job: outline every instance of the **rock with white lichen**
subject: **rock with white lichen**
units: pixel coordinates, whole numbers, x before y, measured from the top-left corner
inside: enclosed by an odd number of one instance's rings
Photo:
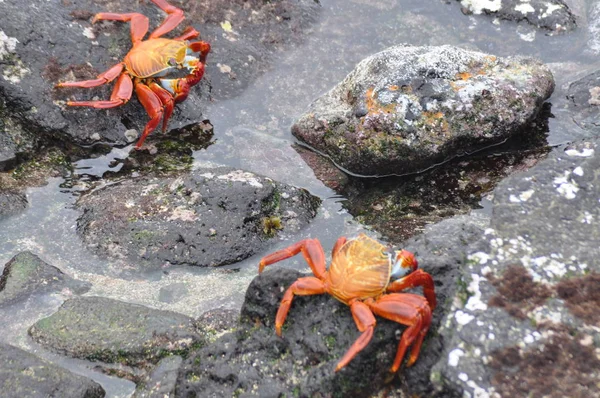
[[[197,169],[192,172],[169,177],[150,176],[127,180],[107,186],[81,198],[77,204],[83,213],[78,220],[78,231],[86,246],[93,252],[114,260],[125,258],[142,268],[155,268],[173,265],[218,266],[238,262],[252,255],[268,245],[269,241],[280,234],[296,232],[308,224],[316,214],[321,201],[303,189],[279,183],[265,177],[240,170],[225,168],[212,169]]]
[[[549,158],[526,172],[510,177],[496,189],[491,224],[478,247],[470,249],[469,261],[462,274],[462,287],[455,296],[453,308],[440,332],[448,338],[444,354],[431,376],[442,396],[449,391],[472,397],[511,397],[524,396],[565,397],[591,397],[600,395],[600,360],[597,353],[600,348],[600,317],[597,309],[600,304],[600,230],[597,225],[600,218],[600,140],[577,143],[554,151]]]
[[[503,58],[450,46],[420,47],[401,45],[387,49],[364,60],[338,85],[311,105],[309,109],[292,127],[292,134],[328,156],[337,164],[354,173],[365,175],[403,174],[416,172],[453,158],[502,142],[516,134],[528,134],[528,127],[554,89],[553,76],[547,67],[534,59],[517,57]]]
[[[517,0],[458,0],[463,9],[474,14],[489,14],[503,20],[518,21],[524,21],[538,28],[548,30],[555,33],[567,32],[576,29],[576,18],[564,0],[529,0],[525,1]]]

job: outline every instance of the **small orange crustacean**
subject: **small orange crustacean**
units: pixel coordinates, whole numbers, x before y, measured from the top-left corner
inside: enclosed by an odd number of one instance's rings
[[[118,78],[109,100],[99,101],[68,101],[67,106],[85,106],[101,109],[113,108],[127,103],[131,97],[134,87],[138,98],[151,119],[146,125],[142,134],[136,145],[136,149],[140,148],[146,138],[158,125],[162,116],[163,121],[162,130],[166,130],[167,123],[173,111],[174,104],[186,99],[192,86],[196,85],[202,79],[206,59],[211,47],[206,41],[188,41],[199,37],[200,33],[190,26],[178,37],[170,39],[160,37],[171,31],[183,21],[184,17],[182,10],[169,4],[164,0],[150,0],[168,14],[161,25],[151,33],[147,40],[142,40],[149,28],[149,19],[140,13],[100,13],[95,15],[92,23],[102,20],[129,22],[133,47],[121,62],[99,75],[93,80],[59,83],[56,87],[80,87],[87,88],[96,87],[110,82]],[[185,77],[167,78],[172,73],[186,68],[189,73]]]
[[[423,340],[431,324],[432,312],[436,306],[436,298],[433,280],[429,274],[417,268],[418,264],[413,254],[405,250],[394,250],[361,233],[357,238],[348,240],[344,237],[339,238],[333,248],[331,265],[327,271],[323,248],[317,239],[306,239],[262,258],[259,267],[259,274],[268,265],[294,256],[301,252],[315,276],[298,278],[285,292],[276,316],[275,325],[277,335],[281,337],[281,330],[291,305],[294,295],[306,296],[327,293],[350,307],[357,328],[362,333],[338,363],[335,372],[348,364],[371,341],[376,321],[373,313],[409,327],[403,332],[391,372],[396,372],[399,368],[408,347],[412,346],[407,366],[414,364],[418,357]],[[398,292],[418,286],[422,286],[425,297],[415,294]]]

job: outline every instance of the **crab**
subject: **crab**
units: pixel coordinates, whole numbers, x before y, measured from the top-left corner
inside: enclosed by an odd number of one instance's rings
[[[133,47],[123,60],[92,80],[59,83],[56,87],[71,87],[92,88],[117,80],[109,100],[89,101],[67,101],[68,106],[84,106],[99,109],[106,109],[120,106],[128,102],[134,89],[140,102],[150,117],[150,121],[146,125],[142,134],[136,145],[136,149],[140,149],[145,139],[158,125],[162,117],[162,130],[165,131],[175,103],[180,102],[186,99],[192,86],[196,85],[203,77],[206,58],[211,48],[209,43],[202,41],[188,41],[198,38],[200,34],[192,26],[185,29],[180,36],[170,39],[161,37],[175,28],[184,20],[183,10],[169,4],[164,0],[150,0],[167,14],[163,23],[150,34],[147,40],[143,40],[149,28],[149,19],[140,13],[99,13],[94,16],[92,23],[102,20],[129,22]],[[189,74],[179,78],[177,72],[185,68]]]
[[[431,324],[433,311],[436,306],[436,297],[433,279],[429,274],[419,268],[413,253],[405,250],[394,250],[363,234],[352,240],[341,236],[333,246],[331,266],[326,270],[325,253],[318,239],[306,239],[262,258],[259,265],[259,274],[267,266],[301,253],[315,276],[298,278],[285,292],[275,319],[276,334],[281,337],[282,328],[295,295],[304,296],[328,293],[341,302],[349,306],[358,330],[362,333],[344,355],[335,368],[336,372],[346,366],[372,339],[376,320],[373,313],[408,327],[402,335],[394,361],[390,370],[393,374],[398,370],[408,348],[412,346],[407,366],[412,366],[418,358],[421,346]],[[398,293],[412,287],[422,287],[424,296],[410,293]]]

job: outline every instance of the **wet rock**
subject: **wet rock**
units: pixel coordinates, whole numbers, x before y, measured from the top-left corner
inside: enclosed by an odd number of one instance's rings
[[[0,306],[21,299],[25,298],[32,294],[56,291],[63,291],[67,294],[82,294],[86,292],[90,289],[90,283],[75,280],[66,275],[57,268],[45,262],[31,252],[22,252],[15,256],[4,266],[4,270],[0,278]]]
[[[18,0],[0,1],[0,14],[12,16],[4,20],[0,32],[0,97],[5,99],[8,117],[0,110],[0,121],[11,126],[26,126],[27,140],[15,140],[18,127],[6,133],[0,125],[0,143],[5,141],[10,143],[0,155],[0,163],[13,160],[16,152],[34,150],[41,142],[53,140],[67,141],[86,146],[101,143],[125,145],[141,133],[149,117],[135,98],[124,106],[104,111],[87,108],[70,108],[64,103],[69,100],[109,99],[113,84],[89,89],[54,89],[59,81],[92,79],[120,61],[131,48],[130,30],[126,23],[102,22],[92,25],[90,20],[96,12],[126,13],[140,12],[149,17],[151,29],[159,25],[164,18],[164,13],[151,2],[97,2],[90,0],[76,0],[67,2],[55,0],[40,3],[33,9],[26,7]],[[186,13],[186,20],[169,37],[176,37],[190,24],[202,33],[202,39],[213,44],[213,51],[209,56],[206,78],[191,91],[187,100],[177,105],[168,129],[177,130],[200,122],[209,98],[211,77],[215,84],[215,93],[220,97],[235,96],[268,67],[274,53],[281,50],[290,42],[298,42],[314,20],[320,7],[311,0],[295,1],[287,0],[270,3],[259,1],[207,1],[190,3],[172,0],[173,5],[182,7]]]
[[[597,227],[600,211],[598,200],[600,192],[600,141],[580,142],[554,151],[549,158],[527,171],[508,178],[496,189],[491,224],[478,248],[469,248],[469,262],[462,272],[461,285],[454,300],[454,305],[440,333],[448,337],[446,349],[432,376],[440,395],[451,394],[475,396],[518,396],[525,395],[554,397],[571,396],[596,396],[600,394],[597,352],[600,340],[598,329],[597,304],[600,300],[597,283],[600,273],[600,231]]]
[[[548,30],[554,33],[558,33],[571,31],[575,29],[577,25],[575,16],[564,0],[529,0],[525,2],[518,0],[459,0],[465,12],[476,14],[489,14],[503,20],[517,21],[524,21],[538,28]]]
[[[420,171],[449,159],[500,143],[517,134],[527,134],[526,128],[540,111],[543,102],[554,90],[554,80],[549,69],[537,61],[527,58],[502,58],[449,46],[431,47],[416,47],[404,45],[387,49],[364,60],[336,87],[313,103],[308,111],[292,127],[293,134],[311,146],[327,155],[340,166],[354,173],[365,175],[400,175]]]
[[[598,122],[598,114],[600,110],[600,86],[599,82],[600,76],[600,69],[570,84],[567,93],[567,97],[570,101],[572,116],[574,121],[582,128],[595,134],[600,134],[600,125]]]
[[[172,396],[171,394],[175,388],[179,368],[183,362],[182,357],[174,355],[163,358],[147,378],[139,384],[132,398],[163,398]]]
[[[81,199],[78,204],[84,214],[78,219],[78,231],[90,250],[107,257],[128,259],[142,268],[154,268],[171,264],[182,264],[200,266],[217,266],[236,262],[248,257],[267,245],[272,237],[298,231],[314,217],[321,201],[304,190],[275,182],[270,179],[239,170],[219,168],[215,169],[201,169],[175,177],[143,177],[118,183],[97,191]]]
[[[27,198],[25,194],[21,192],[5,191],[0,191],[0,219],[11,216],[17,214],[26,209],[28,203]]]
[[[148,363],[156,363],[163,357],[175,354],[183,354],[202,344],[202,339],[191,318],[174,312],[155,310],[142,306],[100,297],[81,297],[66,301],[56,313],[39,321],[29,329],[29,333],[34,340],[51,349],[76,358],[135,366],[142,366]]]
[[[61,397],[84,398],[101,398],[105,396],[105,391],[100,385],[88,378],[78,375],[35,356],[18,348],[0,342],[0,361],[2,365],[0,369],[0,387],[3,397],[10,398],[37,397]]]
[[[310,396],[325,392],[332,396],[371,396],[392,379],[388,372],[397,349],[399,336],[404,327],[378,317],[373,340],[340,372],[334,373],[335,366],[359,335],[349,308],[328,295],[296,297],[283,329],[283,338],[276,337],[274,330],[274,319],[285,289],[303,274],[274,265],[254,279],[247,291],[241,321],[236,331],[227,333],[192,355],[185,362],[180,372],[175,396],[282,396]],[[455,289],[454,279],[465,260],[465,251],[468,244],[481,236],[482,230],[471,220],[464,218],[445,222],[433,227],[423,236],[407,242],[405,247],[419,252],[419,263],[434,276],[440,306],[434,312],[432,331],[437,329]],[[443,347],[443,339],[430,332],[416,364],[410,368],[401,368],[394,384],[414,394],[425,394],[431,391],[428,372],[440,357]]]

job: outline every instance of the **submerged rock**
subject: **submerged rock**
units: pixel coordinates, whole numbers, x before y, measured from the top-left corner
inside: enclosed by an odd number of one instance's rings
[[[307,224],[316,214],[321,201],[304,190],[275,182],[270,179],[239,170],[219,168],[198,170],[178,177],[145,177],[124,181],[104,188],[82,198],[78,203],[84,214],[78,219],[78,231],[89,249],[104,256],[115,258],[125,258],[142,267],[156,268],[161,266],[179,264],[202,266],[218,266],[236,262],[248,257],[266,246],[270,239],[283,233],[296,232]]]
[[[73,293],[80,294],[84,293],[90,289],[90,283],[74,280],[55,267],[45,262],[31,252],[22,252],[15,256],[4,266],[4,270],[0,278],[0,306],[13,301],[25,298],[32,294],[67,289]]]
[[[56,313],[39,321],[30,328],[29,333],[34,340],[51,349],[76,358],[135,366],[141,366],[151,363],[156,363],[163,357],[175,354],[183,354],[202,344],[203,340],[196,328],[194,320],[186,316],[174,312],[155,310],[142,306],[100,297],[81,297],[66,301]]]
[[[105,396],[105,391],[100,385],[90,379],[73,373],[13,346],[0,343],[0,381],[1,396],[8,398],[41,397],[101,398]]]
[[[365,175],[405,174],[420,171],[450,159],[500,143],[517,134],[527,134],[526,128],[536,116],[554,88],[554,81],[550,70],[538,61],[528,58],[502,58],[449,46],[431,47],[416,47],[403,45],[387,49],[364,60],[336,87],[313,103],[308,111],[292,127],[293,134],[314,148],[324,153],[340,166],[354,173]]]
[[[27,198],[25,194],[21,192],[7,191],[0,191],[0,219],[17,214],[26,209],[28,203]]]
[[[500,19],[514,21],[525,21],[538,28],[545,29],[557,33],[572,31],[577,27],[576,18],[564,0],[529,0],[525,1],[517,0],[458,0],[465,10],[471,13],[478,14],[490,14]]]
[[[328,295],[296,297],[283,329],[283,338],[276,337],[274,326],[274,319],[285,289],[303,274],[282,267],[278,264],[270,267],[253,281],[247,291],[240,323],[236,331],[225,334],[189,357],[181,368],[176,391],[176,396],[304,396],[310,396],[325,392],[332,396],[367,397],[379,391],[393,377],[389,373],[398,345],[400,332],[406,329],[401,325],[378,317],[373,340],[341,371],[334,373],[335,367],[346,351],[360,335],[349,308]],[[432,391],[428,372],[440,357],[444,341],[435,333],[454,293],[458,267],[464,262],[466,245],[480,236],[482,230],[466,218],[446,222],[434,227],[423,237],[406,242],[406,248],[424,254],[418,258],[421,267],[432,274],[435,280],[439,307],[435,310],[433,323],[418,360],[412,368],[402,367],[394,384],[414,394],[425,394]]]
[[[600,271],[600,232],[598,228],[600,187],[600,140],[572,144],[565,149],[557,149],[548,158],[526,172],[509,177],[496,189],[491,224],[478,248],[469,248],[469,262],[462,272],[462,285],[453,301],[454,305],[440,333],[446,336],[447,347],[432,376],[440,395],[479,396],[492,396],[496,393],[503,397],[530,396],[560,397],[567,396],[599,396],[600,361],[597,356],[600,339],[598,314]]]

